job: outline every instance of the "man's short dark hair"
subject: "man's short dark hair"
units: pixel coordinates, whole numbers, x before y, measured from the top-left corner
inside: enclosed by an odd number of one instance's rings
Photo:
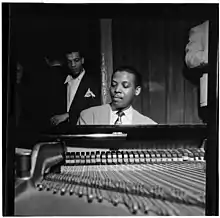
[[[70,54],[73,52],[78,52],[80,56],[80,58],[84,58],[84,52],[81,50],[77,48],[73,49],[75,48],[71,49],[66,49],[65,51],[65,55]]]
[[[123,66],[116,68],[114,71],[112,77],[116,72],[120,71],[119,72],[125,71],[129,73],[134,75],[135,77],[135,87],[139,86],[142,87],[142,77],[140,73],[134,68],[130,66]]]
[[[73,53],[74,51],[74,53],[77,52],[78,52],[81,59],[84,58],[84,53],[80,50],[77,48],[69,48],[71,49],[67,49],[64,51],[63,62],[65,66],[67,66],[68,60],[67,61],[67,56],[65,55]]]

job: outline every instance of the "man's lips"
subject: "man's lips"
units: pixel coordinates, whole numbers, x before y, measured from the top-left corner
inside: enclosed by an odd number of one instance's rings
[[[120,101],[124,98],[118,96],[114,96],[113,99],[115,101]]]

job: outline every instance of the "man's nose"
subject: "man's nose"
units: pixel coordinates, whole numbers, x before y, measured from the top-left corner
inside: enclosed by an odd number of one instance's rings
[[[115,92],[121,92],[121,86],[119,85],[117,85],[115,89]]]
[[[75,61],[72,61],[71,64],[72,67],[75,67],[76,65]]]

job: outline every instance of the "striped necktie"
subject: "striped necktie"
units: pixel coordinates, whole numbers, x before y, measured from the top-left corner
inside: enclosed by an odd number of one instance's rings
[[[126,115],[125,114],[123,111],[119,111],[116,113],[118,116],[118,117],[114,124],[115,125],[121,125],[122,123],[122,116]]]

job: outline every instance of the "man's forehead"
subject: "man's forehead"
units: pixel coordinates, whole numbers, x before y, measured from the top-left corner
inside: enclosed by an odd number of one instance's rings
[[[69,60],[76,59],[76,58],[80,58],[80,56],[79,52],[72,52],[70,53],[69,53],[66,55]]]
[[[119,80],[130,81],[134,81],[134,75],[126,71],[118,71],[116,72],[115,72],[113,76],[113,80]]]

